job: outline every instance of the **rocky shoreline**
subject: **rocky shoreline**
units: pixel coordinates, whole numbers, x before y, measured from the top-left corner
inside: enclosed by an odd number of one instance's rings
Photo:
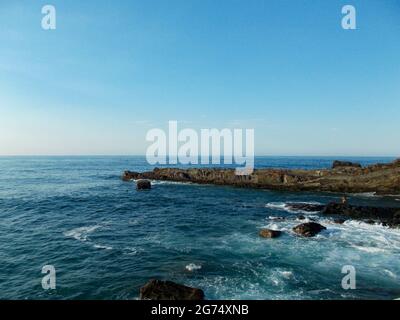
[[[125,171],[122,177],[124,181],[143,179],[182,182],[188,182],[202,184],[224,185],[240,187],[287,191],[312,191],[346,193],[364,193],[371,192],[381,195],[387,195],[400,194],[400,158],[392,163],[384,164],[379,164],[363,167],[359,164],[355,163],[338,161],[333,162],[332,169],[314,170],[259,169],[254,170],[253,174],[248,176],[235,175],[235,169],[197,168],[189,169],[167,168],[156,168],[152,171],[139,173],[140,172]]]
[[[342,223],[349,219],[360,220],[371,224],[378,223],[384,226],[395,227],[400,227],[400,208],[399,208],[364,206],[358,206],[342,203],[331,202],[326,205],[301,203],[288,203],[287,208],[291,210],[299,210],[307,212],[313,212],[318,213],[324,216],[328,216],[333,217],[336,223]]]
[[[332,169],[322,170],[286,170],[266,169],[256,170],[250,177],[235,176],[234,171],[227,169],[174,169],[170,168],[162,169],[157,168],[152,171],[142,173],[125,171],[122,177],[124,181],[136,180],[137,190],[151,190],[151,180],[198,183],[278,190],[299,191],[325,191],[347,193],[372,192],[383,195],[392,195],[400,193],[400,159],[388,164],[379,164],[363,168],[357,163],[334,161]],[[358,206],[349,204],[346,197],[342,197],[342,203],[334,202],[323,204],[301,203],[286,203],[286,209],[295,212],[314,213],[320,216],[329,217],[335,223],[341,224],[350,219],[363,221],[372,224],[378,223],[388,227],[395,228],[400,227],[400,208]],[[151,280],[140,289],[140,300],[201,300],[206,299],[203,290],[168,281]],[[306,219],[303,214],[294,219],[299,220],[305,220],[305,222],[295,225],[291,231],[298,236],[307,238],[313,237],[328,228],[311,218]],[[279,238],[284,231],[263,228],[259,230],[259,237],[268,239]],[[276,217],[276,219],[283,220],[287,217]]]

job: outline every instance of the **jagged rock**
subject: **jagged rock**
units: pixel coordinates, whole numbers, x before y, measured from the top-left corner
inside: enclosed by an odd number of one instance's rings
[[[126,171],[125,171],[122,176],[122,180],[126,181],[130,181],[131,180],[138,179],[136,178],[140,175],[139,174],[138,172]]]
[[[150,190],[151,188],[151,182],[148,180],[138,180],[136,184],[136,189],[139,190]]]
[[[338,219],[334,219],[333,222],[337,224],[343,224],[346,220],[345,219],[337,218]]]
[[[361,164],[357,163],[355,163],[347,161],[341,161],[337,160],[333,162],[332,169],[343,167],[349,167],[358,168],[362,168]]]
[[[316,204],[304,203],[289,203],[285,206],[290,210],[294,210],[295,211],[299,210],[309,212],[315,212],[322,211],[325,207],[325,205]]]
[[[204,300],[204,294],[203,290],[196,288],[189,287],[184,285],[178,284],[171,281],[161,281],[152,279],[140,289],[140,299],[143,300]]]
[[[275,238],[280,236],[282,232],[280,231],[267,229],[263,229],[259,231],[259,236],[265,238]]]
[[[352,218],[358,220],[362,220],[368,223],[380,222],[384,224],[392,227],[400,225],[400,208],[379,207],[361,206],[355,206],[347,204],[337,203],[332,202],[332,203],[327,204],[325,208],[322,213],[326,215],[340,215]]]
[[[327,228],[315,222],[307,222],[309,223],[304,223],[297,226],[293,228],[293,231],[296,233],[306,237],[312,237],[314,236],[323,230],[324,230]]]

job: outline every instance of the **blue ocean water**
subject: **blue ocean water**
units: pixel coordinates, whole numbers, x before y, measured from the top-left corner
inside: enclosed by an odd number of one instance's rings
[[[306,239],[295,236],[289,230],[299,222],[296,218],[301,212],[289,212],[285,207],[286,202],[326,202],[338,199],[340,195],[323,193],[296,193],[165,182],[155,182],[150,192],[136,192],[134,182],[122,182],[120,176],[125,169],[141,171],[151,169],[143,157],[0,157],[0,299],[137,299],[140,286],[152,278],[166,279],[202,288],[208,299],[391,299],[400,297],[400,230],[351,221],[339,226],[325,217],[311,216],[326,226],[327,230],[314,238]],[[330,168],[333,158],[257,157],[255,167],[306,168]],[[377,197],[367,194],[350,196],[350,202],[362,204],[400,206],[400,197]],[[42,267],[49,264],[55,266],[57,273],[57,289],[46,291],[41,288]],[[356,269],[356,290],[344,290],[341,285],[343,265],[353,265]],[[258,238],[258,232],[263,226],[287,231],[281,238],[270,240]],[[391,158],[357,158],[352,160],[366,164],[391,161]],[[281,216],[288,217],[283,221],[274,219]]]

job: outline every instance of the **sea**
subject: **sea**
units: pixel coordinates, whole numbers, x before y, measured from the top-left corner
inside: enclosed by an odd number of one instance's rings
[[[144,171],[153,169],[143,156],[56,156],[51,157],[0,157],[0,299],[60,299],[130,300],[139,299],[139,288],[151,279],[169,280],[204,290],[207,299],[301,300],[338,299],[394,299],[400,297],[400,229],[391,229],[382,225],[350,220],[341,225],[333,222],[331,218],[312,213],[288,210],[287,202],[327,203],[340,200],[342,194],[305,192],[283,192],[197,184],[154,181],[152,191],[136,191],[134,181],[125,182],[120,179],[124,170]],[[255,157],[256,168],[329,168],[336,157]],[[351,204],[400,207],[400,196],[394,195],[382,197],[367,193],[348,196]],[[328,228],[313,238],[302,238],[292,233],[292,228],[300,223],[314,219]],[[262,239],[258,234],[262,227],[285,231],[279,239]],[[53,266],[55,290],[43,286],[45,266]],[[391,162],[393,158],[364,158],[345,158],[365,165],[380,162]],[[349,280],[349,265],[352,271],[352,289],[342,285]],[[306,220],[299,220],[299,215],[304,215]]]

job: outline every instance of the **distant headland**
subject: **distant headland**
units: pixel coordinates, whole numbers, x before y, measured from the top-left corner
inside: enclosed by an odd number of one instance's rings
[[[358,193],[371,192],[380,195],[387,195],[400,194],[400,158],[391,163],[385,164],[376,164],[363,167],[357,163],[338,161],[334,161],[331,169],[311,170],[265,169],[256,169],[251,175],[245,176],[235,175],[235,169],[207,168],[191,168],[187,169],[171,168],[156,168],[152,171],[139,173],[140,172],[125,171],[122,177],[124,181],[140,179],[145,179],[166,181],[187,182],[202,184],[227,185],[231,186],[274,190],[291,191],[313,191],[347,193]]]

